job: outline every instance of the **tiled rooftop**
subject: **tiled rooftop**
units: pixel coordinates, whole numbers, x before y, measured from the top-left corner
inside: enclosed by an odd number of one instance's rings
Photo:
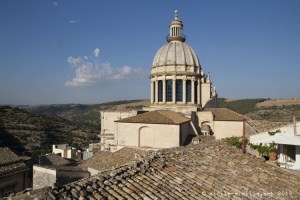
[[[134,116],[116,121],[116,122],[131,123],[138,123],[157,124],[179,124],[190,121],[190,119],[185,117],[182,115],[178,113],[170,111],[164,110],[158,110],[154,111],[148,112]]]
[[[27,169],[26,164],[21,161],[17,155],[8,148],[6,147],[0,147],[0,175],[2,175],[14,172],[20,170]]]
[[[151,153],[148,151],[126,147],[124,148],[119,150],[113,153],[108,151],[102,151],[95,153],[95,155],[81,164],[81,166],[85,168],[92,167],[92,168],[100,171],[112,169],[116,166],[120,166],[125,165],[131,162],[136,161],[138,157]]]
[[[49,199],[147,199],[298,199],[300,196],[300,178],[280,168],[264,163],[262,158],[257,158],[249,154],[242,154],[240,150],[234,147],[229,146],[221,141],[214,141],[190,146],[161,150],[132,164],[88,178],[71,183],[61,188],[52,189],[46,194]]]
[[[19,161],[19,157],[8,148],[6,147],[0,147],[0,165],[14,162]]]
[[[59,171],[71,171],[75,172],[88,171],[82,168],[83,167],[75,166],[59,166],[55,165],[57,166],[53,165],[34,165],[37,166],[49,169],[53,169]]]
[[[48,155],[43,155],[39,156],[39,164],[42,165],[54,165],[58,166],[71,164],[70,163],[70,161],[66,160],[60,156],[55,154],[50,154]]]
[[[217,121],[243,121],[243,119],[248,119],[248,117],[242,115],[226,108],[205,108],[204,111],[210,111],[212,112],[214,116],[214,120]]]

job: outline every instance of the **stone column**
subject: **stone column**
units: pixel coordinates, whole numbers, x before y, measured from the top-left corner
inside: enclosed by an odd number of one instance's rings
[[[172,103],[175,103],[176,101],[176,77],[173,77],[172,82],[173,86],[172,87]]]
[[[158,103],[158,81],[156,76],[155,85],[155,103]]]
[[[154,82],[155,81],[151,80],[151,95],[150,93],[151,99],[151,104],[155,103],[154,102]]]
[[[201,83],[200,79],[197,79],[197,104],[200,105],[201,103],[200,99],[201,101],[200,97],[201,93],[200,94],[201,89],[200,91],[201,86],[200,82]]]
[[[191,82],[191,103],[194,104],[195,104],[195,79],[196,78],[192,77]]]
[[[165,105],[166,101],[166,78],[164,77],[162,81],[163,83],[163,102]]]
[[[183,103],[186,104],[186,79],[187,81],[186,77],[182,79],[183,83],[182,90],[183,88]]]

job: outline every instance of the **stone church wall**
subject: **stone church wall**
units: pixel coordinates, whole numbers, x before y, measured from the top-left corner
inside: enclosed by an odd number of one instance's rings
[[[216,139],[220,139],[229,137],[233,136],[242,137],[243,133],[243,121],[214,121],[214,135]]]
[[[144,147],[149,146],[155,148],[167,148],[180,146],[180,125],[152,124],[130,123],[117,123],[117,127],[115,139],[119,145],[129,146],[134,147]]]

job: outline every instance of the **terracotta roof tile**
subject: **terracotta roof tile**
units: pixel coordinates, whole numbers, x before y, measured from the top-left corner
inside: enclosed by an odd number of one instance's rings
[[[6,147],[0,147],[0,165],[10,163],[15,162],[20,160],[18,156],[8,148]]]
[[[154,111],[148,112],[145,113],[130,117],[124,119],[118,120],[115,122],[132,123],[137,123],[156,124],[181,124],[190,121],[190,119],[185,117],[182,115],[178,113],[170,111],[164,110],[158,110]]]
[[[22,162],[18,156],[8,148],[6,147],[0,147],[0,175],[4,175],[5,174],[10,173],[21,170],[27,170],[26,164]]]
[[[43,155],[39,156],[39,161],[40,165],[55,165],[57,166],[66,165],[70,164],[70,161],[66,160],[60,156],[55,154],[50,154],[48,155]]]
[[[134,164],[129,165],[88,178],[77,181],[62,188],[53,189],[49,192],[57,199],[72,198],[78,199],[80,195],[88,196],[91,199],[179,199],[255,199],[268,198],[262,191],[270,193],[273,195],[270,199],[295,199],[300,197],[300,177],[290,173],[280,168],[266,164],[260,159],[248,154],[242,154],[239,149],[230,146],[220,141],[213,141],[213,142],[168,149],[161,150],[136,161]],[[278,195],[278,191],[287,191],[287,196],[283,197]],[[85,191],[84,195],[81,191]]]
[[[214,120],[217,121],[243,121],[244,119],[248,119],[247,117],[233,111],[226,108],[205,108],[204,111],[210,111],[212,112],[214,116]]]

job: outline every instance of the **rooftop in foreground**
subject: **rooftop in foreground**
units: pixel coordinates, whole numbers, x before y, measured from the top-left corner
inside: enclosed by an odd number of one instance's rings
[[[248,154],[242,154],[239,149],[227,145],[220,141],[215,141],[203,144],[162,150],[139,160],[133,164],[126,166],[66,185],[61,188],[50,189],[46,194],[49,199],[62,199],[70,197],[72,199],[181,199],[205,199],[209,198],[216,199],[262,199],[298,199],[300,196],[300,178],[297,176],[275,166],[268,165],[261,159]]]

